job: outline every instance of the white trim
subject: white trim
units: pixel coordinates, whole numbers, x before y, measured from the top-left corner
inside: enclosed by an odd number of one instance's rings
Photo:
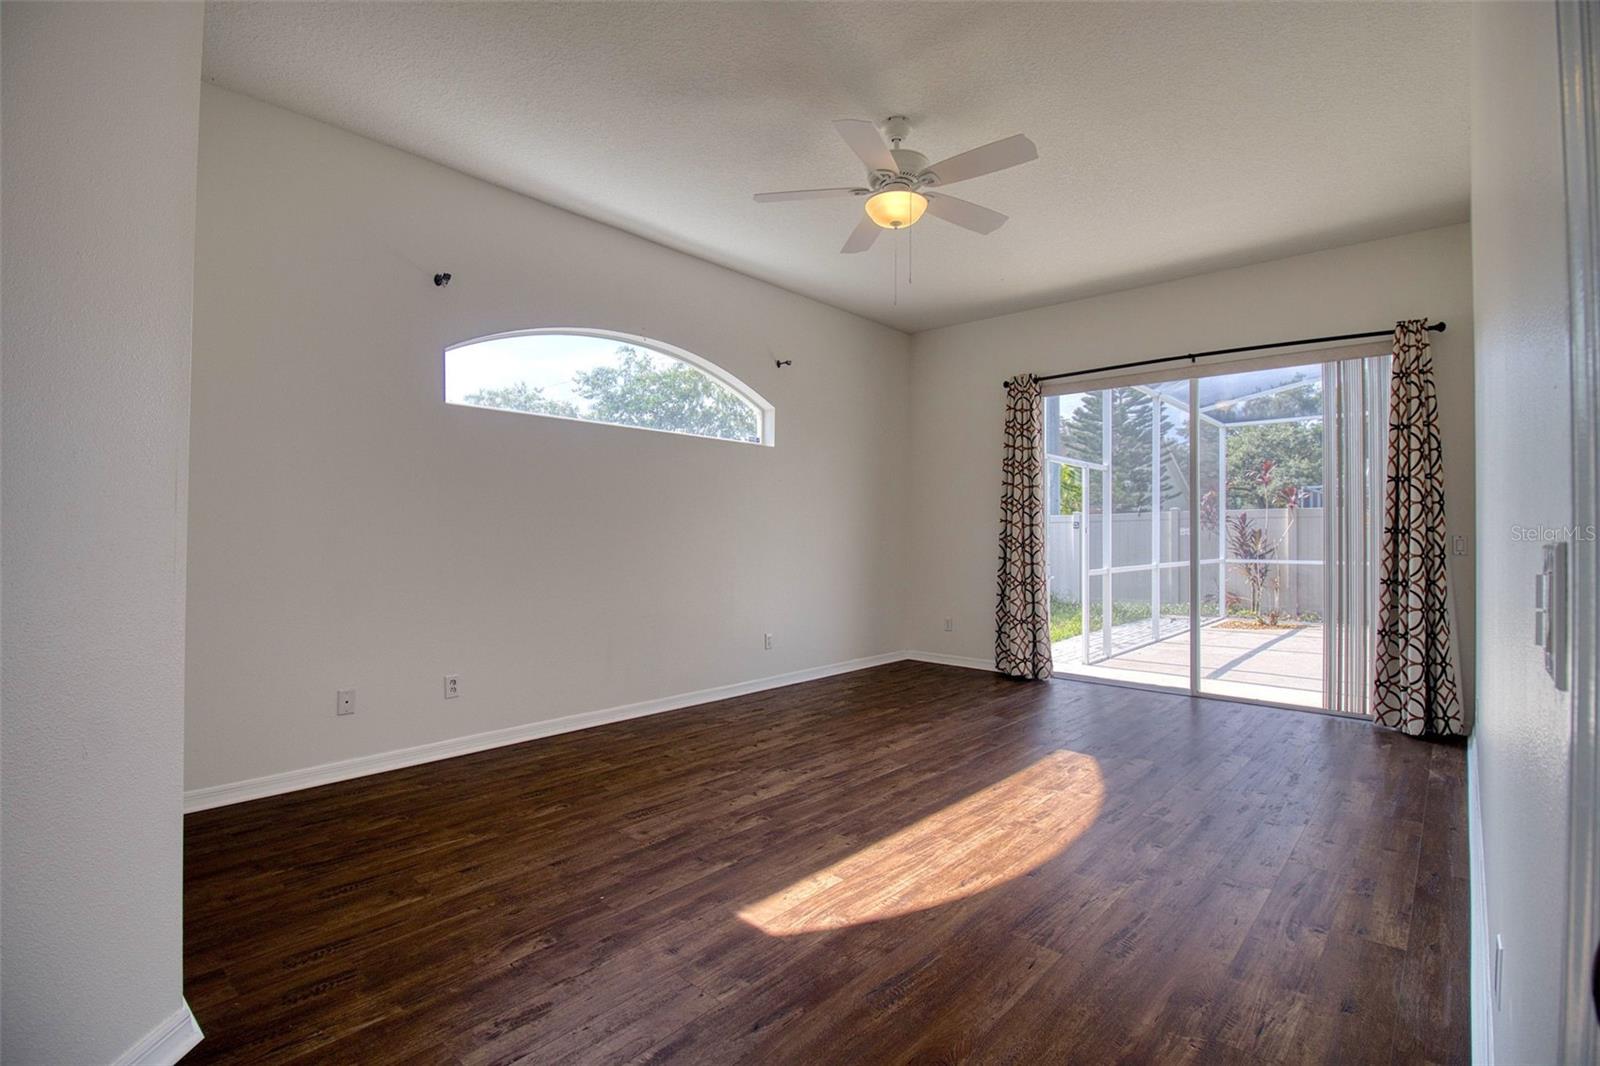
[[[657,699],[527,723],[521,725],[234,782],[185,791],[184,810],[189,813],[276,795],[591,727],[636,718],[901,661],[912,656],[897,652],[846,661]]]
[[[903,659],[920,662],[994,672],[996,668],[993,661],[974,657],[964,657],[932,652],[908,651],[902,654]]]
[[[1493,1026],[1494,1016],[1489,968],[1493,963],[1488,917],[1481,795],[1478,770],[1477,737],[1469,736],[1466,755],[1469,862],[1469,989],[1469,1009],[1471,1033],[1471,1062],[1476,1066],[1494,1066]]]
[[[1071,672],[1067,665],[1058,664],[1050,680],[1121,688],[1215,702],[1221,702],[1250,707],[1262,707],[1318,715],[1346,721],[1374,724],[1372,716],[1272,700],[1204,691],[1194,692],[1186,685],[1170,685],[1097,675],[1090,675]],[[1075,667],[1082,664],[1068,664]]]
[[[1567,666],[1571,702],[1567,912],[1562,1021],[1562,1062],[1592,1064],[1600,1061],[1600,1029],[1596,1023],[1597,998],[1592,984],[1600,927],[1600,808],[1595,799],[1600,783],[1600,663],[1595,647],[1600,639],[1600,558],[1592,534],[1600,519],[1600,494],[1595,489],[1600,470],[1600,321],[1593,310],[1600,291],[1600,64],[1595,55],[1600,42],[1600,22],[1590,4],[1558,4],[1556,18],[1563,121],[1570,328],[1571,421],[1573,461],[1573,527],[1589,534],[1570,537]]]
[[[602,725],[637,718],[902,661],[913,661],[990,672],[996,671],[992,660],[924,651],[903,651],[883,654],[641,702],[528,723],[506,728],[219,785],[185,791],[184,812],[191,813],[286,793]],[[1197,698],[1248,705],[1270,706],[1365,722],[1371,719],[1317,709],[1225,696],[1203,694]],[[1186,691],[1101,678],[1091,678],[1057,673],[1056,678],[1187,696]]]
[[[203,1034],[185,999],[174,1013],[147,1033],[137,1042],[112,1061],[112,1066],[173,1066],[201,1041]]]

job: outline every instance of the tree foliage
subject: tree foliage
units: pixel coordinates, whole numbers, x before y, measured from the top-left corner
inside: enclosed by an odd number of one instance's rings
[[[575,374],[575,391],[592,405],[585,417],[604,422],[731,439],[755,441],[759,439],[759,424],[753,407],[702,372],[674,360],[663,368],[649,355],[625,344],[617,349],[621,359],[618,366],[602,366]]]
[[[1058,490],[1059,509],[1057,513],[1065,515],[1075,514],[1082,510],[1083,496],[1083,488],[1080,468],[1062,463],[1060,468]]]
[[[502,388],[484,389],[464,397],[465,402],[472,405],[523,412],[576,418],[580,416],[578,408],[570,402],[551,399],[546,397],[541,387],[530,387],[526,382],[520,381],[514,385]]]
[[[1227,508],[1275,507],[1285,488],[1323,484],[1323,437],[1320,422],[1285,422],[1250,424],[1249,419],[1322,415],[1322,392],[1309,381],[1301,386],[1232,403],[1227,410]],[[1113,509],[1118,513],[1135,513],[1151,509],[1151,434],[1156,399],[1143,389],[1121,388],[1111,389]],[[1069,415],[1060,421],[1062,445],[1066,455],[1099,463],[1102,457],[1104,392],[1088,392]],[[1183,500],[1187,471],[1186,447],[1174,444],[1173,435],[1183,431],[1166,405],[1162,405],[1162,500]],[[1258,473],[1271,460],[1274,480],[1268,485],[1259,484]],[[1216,529],[1216,500],[1202,501],[1211,509],[1206,528]]]
[[[1207,409],[1216,417],[1226,422],[1247,422],[1253,420],[1297,416],[1322,415],[1323,399],[1320,376],[1293,382],[1261,394],[1219,401]]]
[[[1112,505],[1115,513],[1149,512],[1153,506],[1151,437],[1157,406],[1156,399],[1142,389],[1120,388],[1111,390],[1111,445]],[[1104,393],[1097,391],[1085,394],[1081,403],[1061,422],[1061,433],[1066,455],[1100,462],[1104,440]],[[1179,499],[1187,472],[1179,470],[1170,446],[1170,436],[1176,427],[1164,403],[1160,413],[1164,455],[1161,474],[1161,496],[1168,501]]]
[[[1321,424],[1286,422],[1232,427],[1227,431],[1228,505],[1230,509],[1281,507],[1287,490],[1323,483],[1323,436]],[[1265,464],[1270,472],[1264,482],[1260,475]]]
[[[529,413],[581,418],[600,422],[747,441],[759,441],[759,424],[755,410],[738,396],[701,371],[680,362],[644,352],[624,344],[617,349],[618,364],[576,372],[572,390],[587,403],[587,407],[545,396],[543,388],[520,382],[508,387],[481,390],[464,397],[465,403]]]

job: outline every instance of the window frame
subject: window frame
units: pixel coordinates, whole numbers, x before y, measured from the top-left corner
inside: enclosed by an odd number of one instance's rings
[[[725,443],[775,447],[775,407],[759,393],[729,371],[705,358],[671,343],[640,335],[592,327],[534,327],[492,333],[449,344],[444,348],[441,366],[441,392],[446,405],[569,421],[613,428],[644,431]],[[616,341],[620,344],[632,345],[682,362],[703,373],[735,394],[755,410],[758,427],[758,439],[753,441],[562,415],[511,410],[489,406],[454,402],[449,399],[446,370],[451,352],[487,342],[526,336],[573,336]]]

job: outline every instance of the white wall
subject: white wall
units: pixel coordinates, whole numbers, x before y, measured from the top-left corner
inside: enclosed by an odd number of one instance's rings
[[[3,370],[3,730],[0,796],[5,871],[0,923],[1,1058],[10,1063],[96,1063],[114,1060],[182,1011],[181,846],[185,489],[197,127],[202,21],[199,4],[8,4],[3,5]]]
[[[909,343],[907,336],[272,106],[210,86],[202,90],[190,542],[187,785],[192,789],[899,650],[906,498]],[[658,338],[719,363],[776,405],[777,447],[767,448],[443,405],[442,350],[453,341],[531,326],[592,326]],[[335,689],[358,689],[357,715],[334,717]],[[463,696],[442,700],[443,674],[461,674]],[[437,270],[455,275],[448,289],[433,287]]]
[[[1448,322],[1447,332],[1433,335],[1445,455],[1449,532],[1470,535],[1473,529],[1472,316],[1469,228],[1458,225],[1219,272],[918,334],[914,337],[912,383],[913,511],[907,629],[911,648],[992,663],[1004,379],[1022,372],[1051,373],[1213,348],[1387,328],[1397,319],[1423,316]],[[1465,680],[1470,690],[1473,586],[1470,558],[1451,561]],[[955,620],[952,634],[942,631],[945,617]]]
[[[1483,847],[1488,936],[1505,938],[1501,1008],[1492,1018],[1496,1059],[1503,1064],[1557,1061],[1564,958],[1569,702],[1550,682],[1532,638],[1532,583],[1540,565],[1540,544],[1512,537],[1512,527],[1566,527],[1572,522],[1567,282],[1561,123],[1554,4],[1482,4],[1474,9],[1473,160],[1474,305],[1477,311],[1479,466],[1480,685],[1475,743]],[[1491,961],[1485,944],[1474,961],[1479,979]]]

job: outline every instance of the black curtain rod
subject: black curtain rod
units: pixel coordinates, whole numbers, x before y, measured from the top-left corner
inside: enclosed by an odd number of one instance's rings
[[[1309,338],[1219,349],[1166,357],[1155,358],[1081,370],[1037,376],[1036,380],[1045,381],[1100,374],[1119,370],[1188,360],[1192,362],[1203,357],[1224,355],[1295,346],[1392,336],[1395,329],[1389,329],[1338,335]],[[1436,322],[1425,327],[1429,332],[1444,332],[1446,328],[1445,322]]]

